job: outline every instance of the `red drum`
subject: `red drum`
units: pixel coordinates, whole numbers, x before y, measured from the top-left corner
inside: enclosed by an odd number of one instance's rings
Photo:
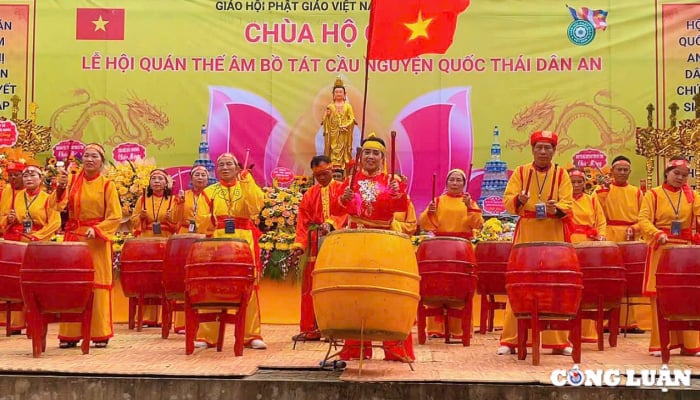
[[[163,263],[163,286],[165,290],[166,299],[184,300],[185,284],[184,285],[185,275],[185,268],[187,257],[192,246],[197,240],[204,239],[206,235],[200,234],[175,234],[168,238],[165,250],[165,257]]]
[[[20,268],[24,258],[27,245],[26,243],[11,241],[0,241],[0,301],[4,302],[21,303],[22,299],[20,284]]]
[[[529,316],[537,309],[540,315],[561,316],[573,317],[577,315],[581,300],[583,287],[581,274],[575,250],[571,244],[560,242],[534,242],[515,244],[512,249],[506,274],[506,289],[513,312],[517,316]]]
[[[89,352],[93,292],[94,286],[94,268],[87,244],[76,242],[30,242],[27,247],[20,273],[20,280],[23,298],[29,314],[29,329],[32,333],[33,357],[39,357],[46,347],[46,325],[50,322],[81,322],[83,339],[81,347],[84,354]]]
[[[478,283],[477,287],[480,294],[502,295],[506,295],[505,282],[505,275],[512,246],[512,242],[508,241],[483,241],[477,243],[475,253],[478,270]]]
[[[667,319],[681,319],[700,320],[700,246],[682,245],[670,245],[663,248],[659,261],[656,276],[657,302],[660,313]]]
[[[120,266],[120,279],[124,293],[127,297],[150,298],[161,298],[163,295],[163,261],[165,256],[166,238],[152,237],[154,238],[137,238],[127,239],[123,246],[119,264]]]
[[[185,268],[186,350],[186,354],[193,354],[196,329],[200,322],[220,321],[217,350],[221,351],[223,344],[225,323],[235,323],[235,337],[234,352],[236,356],[242,356],[245,331],[245,315],[254,284],[255,276],[255,266],[253,256],[248,243],[243,239],[217,238],[213,239],[202,239],[195,241],[190,250]],[[199,308],[218,309],[216,313],[198,313]],[[236,314],[229,314],[228,309],[237,309]]]
[[[583,277],[583,292],[581,304],[581,309],[585,310],[592,309],[597,309],[599,304],[605,309],[619,307],[625,292],[625,279],[626,273],[623,263],[622,255],[619,248],[615,242],[605,241],[598,241],[594,242],[584,242],[574,245]]]
[[[646,242],[632,241],[627,242],[619,242],[618,244],[626,271],[626,297],[639,297],[643,296],[643,288],[644,272],[646,261],[648,246]]]
[[[474,293],[477,281],[475,256],[471,243],[464,239],[453,237],[436,237],[423,240],[416,253],[420,278],[420,290],[421,300],[425,306],[446,307],[464,306],[467,293]]]

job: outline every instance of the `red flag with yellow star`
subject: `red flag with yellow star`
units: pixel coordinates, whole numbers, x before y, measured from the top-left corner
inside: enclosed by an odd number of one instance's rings
[[[123,40],[125,28],[125,9],[94,8],[77,8],[76,21],[76,40]]]
[[[368,37],[368,59],[385,60],[407,59],[426,53],[436,53],[443,54],[452,43],[458,16],[462,12],[469,6],[471,0],[373,0],[370,9],[370,21]]]

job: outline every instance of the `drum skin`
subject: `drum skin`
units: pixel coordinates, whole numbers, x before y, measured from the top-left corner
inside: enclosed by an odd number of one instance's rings
[[[163,296],[163,262],[165,255],[165,249],[167,242],[167,238],[153,237],[147,238],[137,238],[127,239],[124,243],[119,263],[120,269],[120,279],[124,293],[128,297],[135,297],[154,298]]]
[[[463,307],[467,293],[476,291],[477,280],[475,256],[471,243],[465,239],[454,237],[436,237],[423,240],[420,245],[416,254],[420,277],[420,293],[423,304],[428,306]]]
[[[184,300],[184,296],[185,286],[184,282],[185,278],[185,267],[188,255],[193,244],[198,240],[206,238],[204,234],[176,234],[169,237],[165,249],[165,255],[163,263],[163,285],[167,299]]]
[[[228,308],[240,305],[242,301],[247,301],[252,291],[255,277],[254,273],[255,267],[254,260],[248,243],[243,239],[215,238],[211,239],[199,239],[193,243],[187,258],[185,269],[185,294],[192,306],[197,307],[207,307]]]
[[[405,235],[390,231],[365,229],[335,231],[327,235],[318,255],[313,273],[312,295],[318,326],[324,336],[336,339],[374,340],[378,341],[403,340],[408,336],[416,318],[419,299],[420,281],[415,253],[409,238]]]
[[[530,316],[536,307],[540,315],[553,316],[572,317],[577,315],[581,300],[583,287],[581,274],[575,250],[571,244],[560,242],[534,242],[515,244],[512,249],[506,274],[506,288],[509,300],[513,311],[516,316]]]
[[[686,245],[670,245],[663,248],[659,261],[656,276],[657,302],[659,309],[666,319],[683,319],[700,320],[700,271],[700,246]]]
[[[94,285],[94,268],[87,244],[78,242],[30,242],[27,247],[23,263],[20,272],[20,278],[23,297],[25,303],[36,304],[37,310],[29,310],[41,313],[80,313],[84,311],[93,291]],[[35,302],[27,301],[31,297]]]
[[[512,242],[506,241],[483,241],[476,244],[475,254],[478,271],[478,282],[477,287],[479,294],[488,294],[499,295],[506,294],[505,285],[505,275],[512,246]]]
[[[0,240],[0,301],[5,302],[9,301],[16,303],[22,302],[22,297],[20,283],[20,270],[28,244],[21,242]]]

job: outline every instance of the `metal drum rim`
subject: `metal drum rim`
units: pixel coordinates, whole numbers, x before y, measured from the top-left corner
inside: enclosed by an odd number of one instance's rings
[[[16,241],[8,240],[3,240],[0,240],[0,244],[7,244],[11,246],[16,246],[25,247],[29,244],[28,243]]]
[[[663,245],[662,249],[664,250],[671,249],[691,249],[695,248],[700,249],[700,246],[696,245],[686,244],[669,244],[671,245],[666,244],[668,245]]]
[[[172,239],[189,238],[194,238],[201,239],[206,238],[206,234],[188,233],[175,233],[167,238],[168,240]]]
[[[65,242],[39,241],[35,241],[37,242],[33,242],[27,243],[28,247],[47,246],[82,246],[87,248],[87,243],[83,242]]]
[[[512,248],[531,247],[564,247],[573,249],[573,244],[565,242],[549,241],[544,242],[530,242],[514,244]]]
[[[363,233],[375,234],[396,236],[407,239],[411,239],[408,235],[401,233],[393,231],[388,230],[374,229],[360,228],[362,229],[347,229],[337,230],[330,233],[325,238],[336,235],[352,234]]]
[[[168,238],[158,237],[140,237],[136,238],[129,238],[124,241],[124,245],[128,242],[165,242],[169,239]]]
[[[245,240],[240,238],[208,238],[204,238],[198,239],[194,242],[196,243],[217,242],[238,242],[247,244],[249,243]]]
[[[318,294],[331,291],[346,290],[355,291],[378,292],[385,292],[389,293],[408,297],[420,300],[420,295],[414,292],[403,290],[391,288],[382,287],[378,286],[358,285],[334,285],[332,286],[327,286],[316,288],[311,291],[312,296]]]
[[[608,247],[613,248],[611,247],[619,248],[618,244],[616,242],[612,241],[584,241],[586,242],[582,242],[573,244],[574,248],[578,249],[581,248],[601,248]]]
[[[477,244],[484,243],[489,243],[487,244],[496,243],[511,244],[512,246],[513,242],[509,240],[481,240],[476,243],[477,247],[479,245]]]
[[[315,269],[312,272],[312,276],[325,273],[351,272],[354,273],[385,273],[388,275],[399,275],[418,280],[420,280],[420,275],[401,270],[382,268],[371,268],[340,267],[338,268],[334,267],[326,268],[325,267],[320,269]]]
[[[433,237],[428,237],[422,240],[421,243],[430,241],[443,240],[456,241],[461,242],[470,243],[470,241],[466,239],[460,237],[452,236],[435,236]]]

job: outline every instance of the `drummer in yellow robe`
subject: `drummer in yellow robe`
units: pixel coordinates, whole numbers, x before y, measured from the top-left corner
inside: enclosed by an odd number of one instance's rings
[[[86,146],[83,155],[83,169],[78,175],[73,175],[69,186],[67,170],[60,170],[59,181],[54,197],[59,210],[68,207],[68,220],[65,226],[65,241],[83,242],[87,244],[95,271],[95,282],[91,328],[91,338],[97,348],[105,348],[113,335],[112,312],[112,240],[122,220],[122,210],[115,185],[101,174],[105,159],[105,150],[100,144],[92,143]],[[62,323],[59,328],[60,348],[75,347],[81,338],[81,325],[77,323]]]
[[[478,205],[471,197],[469,193],[464,191],[467,179],[464,171],[460,169],[453,169],[447,174],[446,183],[446,192],[430,202],[428,206],[420,215],[419,223],[422,229],[433,232],[436,236],[450,236],[459,237],[469,240],[473,239],[473,229],[481,229],[484,222],[481,210]],[[428,317],[427,322],[427,333],[432,336],[443,337],[444,333],[444,317]],[[461,338],[463,333],[459,319],[450,318],[450,331],[455,338]]]
[[[22,174],[24,190],[8,190],[8,199],[10,194],[14,194],[13,198],[9,199],[10,205],[9,212],[0,214],[0,229],[5,231],[4,240],[13,240],[25,242],[50,240],[52,236],[60,227],[61,222],[59,214],[50,202],[50,195],[41,190],[40,186],[43,173],[39,167],[30,165],[25,168]],[[11,330],[15,333],[20,333],[25,327],[25,320],[23,311],[12,312],[11,319]],[[5,322],[5,312],[0,316]]]
[[[177,231],[177,221],[176,216],[177,202],[173,201],[172,188],[172,178],[162,169],[155,169],[150,172],[149,186],[136,202],[137,209],[130,218],[132,229],[135,237],[156,237],[167,238]],[[143,326],[158,327],[158,315],[160,306],[152,305],[146,305],[143,311]]]
[[[644,237],[648,238],[650,250],[646,263],[644,281],[644,294],[650,297],[652,322],[652,327],[649,348],[650,355],[661,356],[661,348],[658,325],[656,293],[656,274],[659,261],[662,251],[671,240],[674,244],[697,242],[697,235],[693,238],[693,225],[697,230],[698,218],[700,214],[700,196],[687,185],[687,181],[690,170],[688,161],[682,157],[672,157],[665,167],[664,174],[665,181],[661,186],[653,188],[645,194],[639,216],[639,226]],[[681,348],[681,354],[688,355],[700,356],[700,337],[698,331],[670,331],[670,349]]]
[[[190,172],[190,177],[192,185],[192,189],[183,192],[178,198],[178,207],[175,219],[177,222],[177,233],[183,234],[188,233],[197,233],[213,236],[214,227],[211,221],[210,199],[203,190],[208,186],[209,176],[208,170],[203,166],[199,165],[192,168]]]
[[[643,195],[642,191],[637,187],[628,183],[631,170],[631,161],[626,157],[621,155],[614,158],[611,165],[612,181],[605,183],[594,195],[601,205],[607,221],[607,234],[608,240],[618,242],[640,240],[641,236],[638,221],[638,215],[641,207]],[[637,311],[642,311],[642,307],[648,309],[647,305],[635,305],[630,307],[627,313],[628,307],[622,307],[620,313],[620,328],[628,333],[645,333],[637,324]],[[644,299],[641,298],[630,298],[630,302],[639,303]]]
[[[237,238],[245,240],[249,245],[256,264],[256,280],[260,278],[260,253],[257,246],[257,238],[258,232],[251,219],[261,212],[264,199],[263,193],[247,169],[240,172],[239,163],[232,153],[224,153],[217,158],[217,171],[219,182],[206,188],[204,192],[212,203],[212,221],[217,224],[212,237],[219,238]],[[256,349],[265,349],[266,345],[261,335],[261,321],[257,282],[249,302],[245,318],[245,346]],[[201,323],[196,337],[210,346],[216,345],[218,337],[219,322]]]
[[[585,175],[581,170],[573,169],[569,173],[573,191],[573,196],[572,213],[570,218],[571,238],[571,243],[578,243],[590,241],[602,241],[606,240],[607,227],[605,217],[602,210],[595,197],[585,193]],[[582,342],[591,343],[597,343],[597,334],[595,321],[585,318],[582,322]]]
[[[517,167],[508,182],[504,196],[504,203],[507,211],[520,217],[514,233],[513,244],[543,241],[570,241],[565,233],[563,219],[571,212],[572,202],[572,189],[569,177],[565,170],[552,162],[559,136],[552,131],[537,131],[531,135],[530,140],[534,162]],[[517,346],[517,322],[509,303],[507,301],[504,319],[504,324],[498,355],[514,354]],[[568,340],[568,331],[543,331],[542,336],[543,348],[550,348],[554,354],[572,355],[573,349]]]

